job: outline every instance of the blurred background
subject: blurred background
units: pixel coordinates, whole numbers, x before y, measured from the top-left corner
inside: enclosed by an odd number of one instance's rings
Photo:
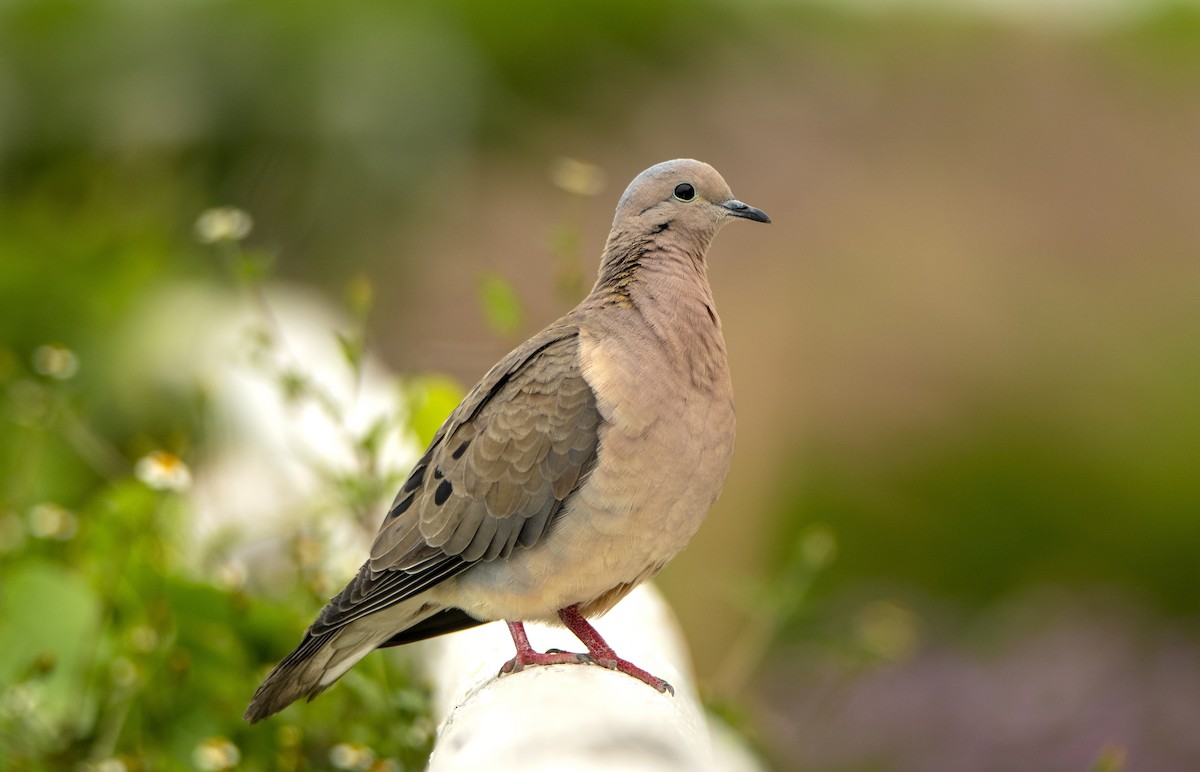
[[[455,400],[506,350],[575,304],[590,285],[616,200],[628,180],[654,162],[687,155],[713,163],[740,198],[771,213],[772,226],[726,228],[710,254],[710,275],[726,330],[739,410],[738,452],[726,490],[700,534],[658,580],[680,617],[711,705],[760,751],[768,767],[787,770],[1184,770],[1200,768],[1200,84],[1200,4],[1149,0],[700,2],[190,2],[156,3],[30,0],[0,4],[0,759],[8,769],[420,769],[431,739],[423,689],[401,659],[373,655],[318,701],[251,730],[238,718],[254,685],[353,571],[398,479]]]

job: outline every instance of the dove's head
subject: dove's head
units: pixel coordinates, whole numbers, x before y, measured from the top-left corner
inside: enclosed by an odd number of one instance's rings
[[[706,248],[713,235],[728,221],[737,218],[769,223],[770,219],[767,214],[736,199],[720,174],[708,164],[690,159],[678,159],[657,164],[639,174],[630,184],[619,201],[612,230],[630,235],[671,232],[676,238],[696,242],[699,247]]]

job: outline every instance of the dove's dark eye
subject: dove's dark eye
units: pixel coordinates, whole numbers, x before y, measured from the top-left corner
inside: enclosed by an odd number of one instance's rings
[[[695,189],[690,183],[681,183],[674,188],[674,197],[682,201],[690,201],[694,199],[695,195]]]

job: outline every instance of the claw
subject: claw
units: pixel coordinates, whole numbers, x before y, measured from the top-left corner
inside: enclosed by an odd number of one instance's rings
[[[520,672],[527,667],[557,664],[592,664],[594,660],[589,655],[558,650],[551,650],[544,653],[532,652],[526,652],[511,659],[502,666],[498,675]]]

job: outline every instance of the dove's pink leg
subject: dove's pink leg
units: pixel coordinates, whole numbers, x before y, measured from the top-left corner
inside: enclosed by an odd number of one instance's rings
[[[627,674],[649,685],[660,692],[669,692],[674,696],[674,689],[668,682],[629,662],[618,657],[614,651],[587,620],[580,614],[578,604],[560,610],[558,614],[564,624],[587,648],[591,658],[596,664]]]
[[[502,666],[500,674],[518,672],[529,666],[570,663],[575,664],[585,663],[589,661],[588,655],[553,650],[545,653],[539,653],[532,648],[529,642],[522,621],[506,622],[516,648],[516,655]]]
[[[588,649],[588,654],[566,652],[554,649],[541,653],[534,650],[530,644],[522,622],[506,622],[516,648],[516,655],[502,666],[500,674],[518,672],[526,667],[555,664],[587,664],[592,663],[627,674],[662,692],[674,693],[674,689],[668,682],[617,656],[615,652],[579,612],[578,604],[560,610],[558,614],[563,623]]]

